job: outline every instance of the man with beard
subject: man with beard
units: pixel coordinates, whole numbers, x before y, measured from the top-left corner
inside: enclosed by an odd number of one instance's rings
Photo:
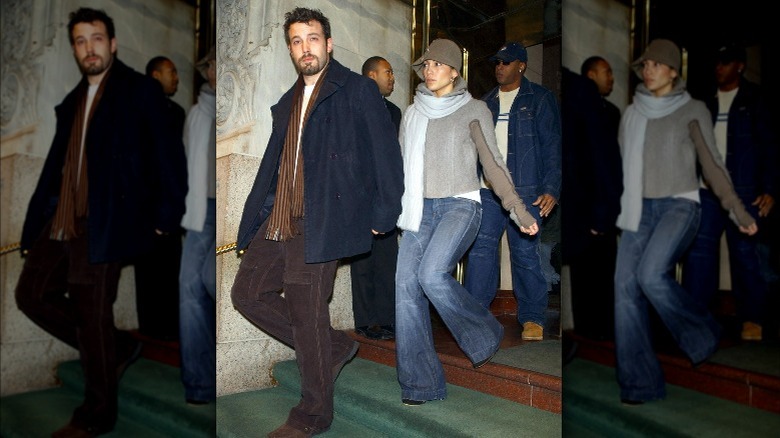
[[[176,230],[183,214],[186,190],[186,165],[181,138],[169,134],[163,94],[155,80],[133,70],[116,58],[117,45],[113,21],[104,11],[81,8],[72,13],[67,27],[75,59],[83,75],[79,83],[56,108],[57,124],[55,136],[27,211],[21,243],[22,254],[26,259],[16,290],[16,300],[20,310],[47,332],[79,351],[85,382],[85,400],[75,411],[69,423],[52,434],[54,438],[96,436],[113,430],[118,416],[118,381],[125,370],[140,354],[142,345],[127,332],[116,329],[112,313],[121,269],[126,262],[150,250],[154,236]]]
[[[309,437],[326,431],[333,421],[333,385],[341,369],[357,353],[358,345],[349,335],[330,326],[328,301],[333,289],[338,259],[370,251],[374,235],[392,231],[400,213],[403,188],[402,161],[395,128],[375,82],[346,68],[330,56],[333,48],[329,20],[318,10],[296,8],[285,15],[284,32],[291,58],[299,73],[296,82],[271,109],[274,127],[244,210],[238,233],[237,248],[242,258],[231,292],[233,304],[247,319],[275,338],[294,349],[301,377],[302,399],[291,411],[285,424],[270,433],[268,437]]]

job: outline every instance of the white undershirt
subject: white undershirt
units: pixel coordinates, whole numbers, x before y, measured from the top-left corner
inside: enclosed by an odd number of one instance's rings
[[[300,117],[298,130],[299,132],[296,149],[295,164],[294,171],[293,186],[294,188],[295,178],[297,174],[297,168],[298,158],[300,151],[302,136],[303,122],[307,107],[315,85],[306,85],[305,84]]]
[[[727,149],[727,131],[729,110],[738,91],[738,87],[730,91],[718,91],[718,113],[714,127],[714,132],[717,149],[725,161]]]
[[[511,91],[505,92],[499,90],[499,114],[496,122],[495,131],[498,149],[505,163],[506,162],[508,147],[509,114],[513,103],[519,92],[519,87]],[[489,184],[486,179],[483,172],[482,181],[482,188],[490,188]]]
[[[86,101],[84,119],[82,130],[80,149],[76,184],[78,185],[80,177],[81,171],[81,167],[83,159],[84,154],[85,142],[87,131],[88,116],[89,116],[92,103],[93,103],[99,84],[90,84],[88,88],[88,92]]]
[[[722,159],[725,165],[727,149],[727,135],[729,110],[738,91],[738,87],[733,90],[727,91],[718,90],[717,94],[718,104],[718,112],[714,126],[714,135],[716,144],[716,148]],[[708,187],[701,177],[701,187]]]

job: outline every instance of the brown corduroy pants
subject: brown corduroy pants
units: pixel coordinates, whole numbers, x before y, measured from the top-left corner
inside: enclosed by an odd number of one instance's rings
[[[309,264],[304,261],[304,248],[305,236],[301,234],[288,241],[279,242],[264,239],[267,219],[243,256],[231,292],[233,304],[246,318],[261,329],[295,350],[297,362],[301,376],[302,400],[290,412],[287,423],[298,429],[312,428],[319,431],[327,430],[333,419],[333,365],[352,348],[354,342],[346,333],[331,328],[328,301],[333,290],[337,261]],[[302,219],[296,226],[300,230],[304,230]]]

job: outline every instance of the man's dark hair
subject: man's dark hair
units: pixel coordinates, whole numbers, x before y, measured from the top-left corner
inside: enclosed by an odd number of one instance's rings
[[[289,31],[291,24],[296,23],[303,23],[310,25],[310,21],[316,21],[321,24],[324,34],[325,40],[331,38],[331,31],[329,19],[322,14],[322,12],[317,9],[311,9],[298,7],[293,10],[285,14],[285,22],[283,26],[284,32],[285,40],[288,45],[290,44]]]
[[[166,57],[162,56],[156,56],[147,63],[145,71],[147,76],[151,76],[153,71],[158,71],[162,69],[162,64],[166,61],[170,61],[170,59]]]
[[[379,62],[386,61],[384,57],[378,56],[372,56],[365,61],[362,66],[362,75],[366,76],[369,72],[377,70]]]
[[[103,22],[107,31],[109,40],[115,38],[115,30],[113,21],[103,10],[99,10],[83,7],[69,14],[69,22],[67,26],[68,30],[68,34],[71,45],[74,45],[73,30],[76,24],[83,23],[91,23],[97,21]]]
[[[593,69],[594,69],[596,64],[601,61],[607,62],[603,57],[599,56],[591,56],[584,61],[581,66],[580,72],[582,76],[587,76],[587,73]]]

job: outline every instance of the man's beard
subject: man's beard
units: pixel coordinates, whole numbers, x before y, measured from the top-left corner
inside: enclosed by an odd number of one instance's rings
[[[318,57],[314,56],[314,60],[305,64],[297,63],[299,72],[305,76],[311,76],[316,74],[323,70],[328,61],[326,57],[326,62],[321,64]],[[313,56],[312,54],[308,56]]]
[[[111,58],[108,62],[104,62],[103,58],[98,56],[98,61],[92,62],[86,65],[85,66],[85,61],[81,60],[78,64],[82,74],[90,76],[98,75],[106,71],[111,64]]]

